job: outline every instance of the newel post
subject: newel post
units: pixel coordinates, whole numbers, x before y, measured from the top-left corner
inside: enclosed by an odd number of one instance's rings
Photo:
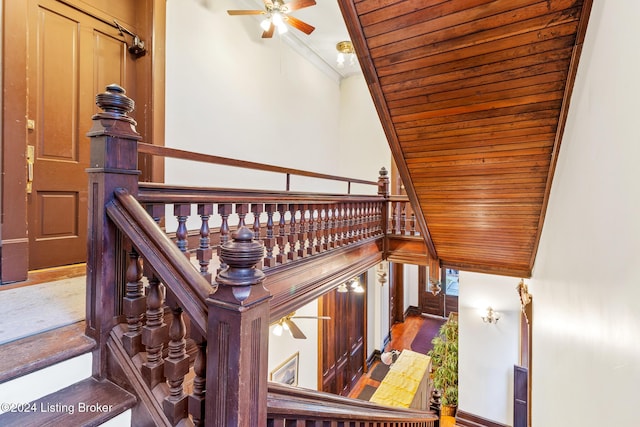
[[[96,340],[97,345],[93,355],[93,375],[100,378],[106,376],[106,343],[110,332],[116,323],[119,313],[117,297],[122,292],[118,287],[122,282],[122,278],[117,276],[116,259],[123,254],[115,249],[119,246],[116,227],[107,217],[106,206],[114,197],[114,189],[125,188],[133,195],[137,195],[138,187],[137,152],[137,143],[141,138],[135,128],[136,122],[126,114],[134,110],[134,101],[127,97],[124,90],[120,86],[113,84],[106,87],[106,92],[96,95],[96,103],[102,111],[92,117],[93,125],[87,136],[91,139],[90,164],[88,169],[89,201],[86,309],[86,334]]]
[[[390,183],[387,168],[382,167],[379,172],[378,182],[378,195],[384,197],[385,201],[382,203],[382,207],[380,223],[382,228],[382,232],[385,237],[383,240],[383,259],[386,259],[386,255],[388,250],[387,235],[389,230],[388,226],[389,216],[389,209]]]
[[[220,256],[227,266],[215,277],[219,288],[207,300],[209,317],[207,334],[208,350],[206,389],[205,421],[207,426],[265,426],[267,414],[268,326],[270,292],[263,287],[264,273],[256,267],[263,258],[263,245],[253,240],[253,233],[243,226],[234,234],[233,239],[222,246]]]

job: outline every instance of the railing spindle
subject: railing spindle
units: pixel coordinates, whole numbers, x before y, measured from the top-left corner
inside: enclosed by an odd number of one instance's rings
[[[174,425],[187,416],[188,412],[188,397],[184,392],[183,385],[185,376],[189,371],[189,367],[190,363],[189,358],[186,354],[186,342],[185,337],[186,329],[182,314],[182,310],[178,305],[172,308],[173,316],[169,332],[168,355],[164,363],[164,372],[169,388],[169,394],[163,401],[163,406],[164,412],[170,422]]]
[[[150,388],[165,380],[163,366],[164,362],[162,356],[162,352],[164,344],[168,339],[168,327],[164,321],[164,286],[154,274],[148,274],[149,278],[149,288],[147,297],[146,324],[143,328],[142,341],[146,349],[147,355],[147,360],[142,366],[142,373],[145,380]]]
[[[189,254],[187,251],[187,247],[188,243],[187,241],[188,231],[186,226],[186,222],[190,214],[191,210],[191,205],[187,204],[174,204],[174,216],[176,216],[178,223],[178,227],[176,233],[176,243],[181,252],[183,252],[189,259]]]
[[[288,259],[286,252],[286,246],[287,240],[285,227],[286,221],[285,214],[288,205],[284,204],[278,204],[277,207],[279,214],[279,222],[277,242],[279,251],[276,257],[277,263],[281,264],[285,264]]]
[[[200,273],[206,278],[208,282],[211,282],[212,275],[209,271],[209,266],[213,255],[210,243],[210,238],[209,219],[213,212],[213,204],[198,204],[197,208],[198,214],[201,218],[201,225],[200,232],[199,247],[196,252],[200,267]]]
[[[193,391],[189,398],[189,412],[191,415],[195,427],[204,427],[206,388],[206,380],[207,358],[206,350],[207,344],[202,338],[197,345],[197,351],[194,362],[194,372],[195,376],[193,382]]]
[[[265,210],[267,214],[266,235],[264,239],[264,244],[266,248],[266,256],[264,260],[263,260],[265,267],[273,267],[277,264],[273,254],[273,249],[275,244],[274,231],[274,227],[273,216],[276,209],[276,204],[265,204]]]
[[[289,245],[288,260],[296,260],[298,256],[297,248],[298,236],[296,225],[296,214],[298,209],[297,205],[293,204],[289,204],[289,209],[291,216],[289,226],[289,233],[288,237]]]
[[[228,241],[229,231],[228,219],[231,213],[232,209],[232,204],[218,204],[218,213],[221,218],[220,233],[220,240],[219,245],[217,249],[217,254],[220,258],[220,252],[222,245]],[[226,266],[221,259],[218,272],[226,267]]]
[[[129,252],[129,261],[126,273],[126,293],[123,302],[123,312],[126,317],[127,325],[127,332],[124,333],[122,339],[124,348],[131,357],[143,350],[142,341],[142,322],[144,317],[146,305],[146,300],[144,294],[142,280],[143,275],[142,260],[133,246]]]

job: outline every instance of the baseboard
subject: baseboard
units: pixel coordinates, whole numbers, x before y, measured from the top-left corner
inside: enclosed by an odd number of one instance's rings
[[[417,316],[421,315],[421,311],[418,307],[414,306],[409,306],[405,312],[404,315],[405,320],[408,316]]]
[[[391,332],[389,332],[385,338],[384,337],[382,349],[385,349],[391,341]]]
[[[370,368],[375,362],[380,360],[381,353],[378,349],[374,350],[368,358],[366,362],[367,364],[367,368]]]
[[[510,427],[510,426],[486,419],[477,415],[472,414],[458,409],[456,416],[456,426],[473,427]]]

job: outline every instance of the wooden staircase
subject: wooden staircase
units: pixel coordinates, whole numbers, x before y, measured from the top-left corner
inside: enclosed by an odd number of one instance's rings
[[[28,400],[37,406],[63,409],[27,415],[13,412],[0,415],[0,425],[34,420],[39,424],[99,425],[115,415],[130,410],[131,426],[189,425],[228,426],[350,425],[428,427],[438,419],[430,412],[384,407],[361,401],[267,383],[268,325],[395,253],[405,261],[411,258],[408,241],[418,263],[431,263],[404,198],[389,198],[386,171],[374,182],[333,177],[345,181],[377,186],[377,195],[299,193],[288,191],[265,191],[138,184],[137,158],[140,150],[147,154],[226,163],[230,160],[142,144],[135,130],[135,122],[126,115],[134,106],[121,88],[112,85],[96,99],[103,112],[93,116],[91,165],[89,172],[89,245],[87,267],[87,323],[26,339],[37,345],[50,341],[53,347],[41,349],[47,360],[30,362],[34,369],[76,355],[91,357],[90,373],[52,394]],[[309,172],[241,162],[246,167],[285,173],[310,176]],[[7,378],[25,374],[23,361],[13,358]],[[193,205],[201,225],[198,231],[186,229]],[[93,417],[77,408],[80,403],[94,406]],[[173,233],[165,228],[172,220],[178,225]],[[389,245],[392,236],[406,244]],[[172,210],[175,218],[164,218]],[[239,222],[230,224],[232,216]]]

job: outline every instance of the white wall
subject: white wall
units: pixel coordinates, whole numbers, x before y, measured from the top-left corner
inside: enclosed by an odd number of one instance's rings
[[[505,425],[513,425],[513,366],[519,362],[519,332],[520,304],[516,287],[520,279],[517,278],[459,271],[459,409]],[[484,323],[481,317],[489,306],[500,313],[501,317],[496,324]]]
[[[403,312],[406,312],[410,306],[419,307],[418,273],[418,265],[403,264],[404,266],[404,301]]]
[[[600,1],[594,3],[576,83],[530,289],[533,295],[533,423],[537,426],[579,425],[585,427],[605,425],[638,426],[638,385],[640,381],[640,310],[637,305],[640,298],[640,166],[640,128],[637,121],[640,108],[640,57],[637,42],[640,38],[640,1]]]
[[[272,331],[275,326],[270,326],[269,343],[269,353],[268,364],[270,372],[287,359],[297,352],[299,352],[299,378],[298,385],[305,388],[317,390],[318,382],[318,320],[312,319],[293,319],[300,328],[308,339],[295,339],[286,331],[279,337],[274,335]],[[310,303],[296,310],[296,315],[305,316],[318,316],[318,301],[315,300]]]
[[[276,36],[272,39],[262,39],[258,23],[251,17],[228,17],[226,10],[237,6],[230,0],[211,2],[206,8],[194,0],[167,0],[166,89],[166,145],[204,153],[301,169],[340,174],[335,158],[339,143],[340,88],[338,83],[312,65]],[[231,169],[225,173],[208,173],[210,166],[168,160],[166,171],[166,182],[179,184],[204,182],[212,186],[235,186],[245,188],[284,188],[284,178],[280,176],[270,179],[263,176]]]

